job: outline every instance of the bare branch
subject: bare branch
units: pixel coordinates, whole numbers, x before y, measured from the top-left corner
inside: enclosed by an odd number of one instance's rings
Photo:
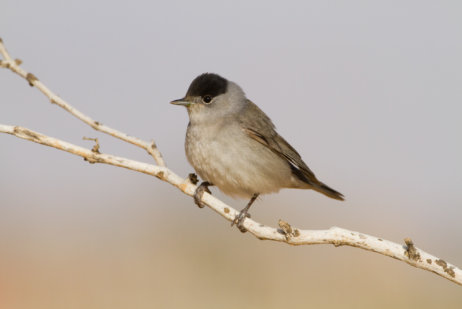
[[[98,131],[105,133],[142,148],[144,149],[152,156],[159,166],[165,166],[165,163],[161,154],[154,142],[147,142],[114,129],[99,122],[84,114],[69,104],[48,88],[33,74],[24,70],[19,66],[22,62],[20,59],[13,60],[7,51],[2,41],[0,39],[0,53],[4,59],[0,63],[0,67],[9,69],[23,78],[30,84],[28,85],[35,87],[41,91],[52,103],[57,105],[69,112],[74,116]]]
[[[33,75],[19,68],[20,61],[13,61],[0,41],[0,53],[3,57],[0,66],[9,69],[23,77],[32,85],[36,87],[46,95],[52,102],[57,104],[97,130],[108,134],[145,149],[154,157],[158,165],[153,165],[98,152],[100,148],[96,146],[91,150],[51,137],[33,131],[23,127],[4,125],[0,124],[0,133],[6,133],[24,139],[71,153],[82,157],[90,163],[104,163],[124,168],[154,176],[173,185],[189,196],[193,196],[197,186],[191,182],[191,176],[184,179],[165,167],[163,160],[154,142],[148,143],[139,139],[100,124],[80,112],[58,97],[46,87]],[[293,227],[287,222],[279,220],[280,229],[269,227],[247,218],[243,224],[248,231],[259,239],[278,241],[293,245],[332,244],[337,247],[344,245],[355,247],[374,252],[400,260],[414,266],[434,273],[462,286],[462,270],[457,267],[423,251],[415,246],[411,239],[406,238],[403,245],[365,234],[336,227],[325,230],[301,230]],[[235,217],[239,212],[208,193],[204,193],[202,201],[212,209],[229,221],[233,221]]]
[[[405,262],[413,266],[433,272],[458,284],[462,285],[462,270],[453,265],[446,262],[417,248],[410,239],[405,239],[405,246],[369,235],[336,227],[325,230],[302,230],[292,227],[286,222],[280,220],[279,224],[281,229],[266,226],[250,219],[245,219],[244,226],[247,230],[261,240],[272,240],[294,245],[332,244],[337,247],[344,245],[355,247],[382,254]],[[22,127],[4,125],[0,125],[0,132],[7,133],[33,142],[52,147],[80,156],[92,163],[103,163],[125,168],[154,176],[173,185],[189,196],[193,196],[197,186],[190,182],[189,177],[183,179],[167,168],[153,165],[107,154],[100,153],[56,139]],[[211,208],[229,221],[233,221],[238,211],[209,194],[204,192],[202,201]]]

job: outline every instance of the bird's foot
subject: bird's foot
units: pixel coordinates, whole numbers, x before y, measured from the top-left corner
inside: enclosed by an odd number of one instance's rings
[[[250,218],[251,216],[248,212],[248,208],[244,208],[244,209],[240,211],[238,215],[236,215],[236,216],[232,222],[231,225],[232,226],[235,224],[242,233],[248,232],[247,231],[247,230],[243,225],[243,223],[246,218]]]
[[[210,183],[205,181],[200,184],[195,191],[194,196],[194,201],[196,205],[200,208],[202,208],[206,205],[202,202],[202,197],[205,191],[206,192],[210,194],[211,194],[211,192],[208,187],[212,185]]]
[[[259,194],[257,193],[255,193],[250,200],[244,209],[241,210],[239,214],[235,217],[231,224],[232,227],[235,224],[242,233],[244,233],[248,230],[243,226],[243,223],[246,218],[250,218],[250,214],[248,214],[248,211],[251,206],[256,199],[258,198]]]

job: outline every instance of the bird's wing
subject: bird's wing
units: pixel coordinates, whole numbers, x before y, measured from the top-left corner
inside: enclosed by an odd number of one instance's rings
[[[288,163],[294,175],[302,181],[312,185],[321,184],[316,178],[314,174],[303,161],[297,151],[283,138],[276,132],[274,125],[267,115],[256,105],[248,99],[248,103],[244,109],[240,114],[239,120],[244,130],[249,136],[274,152]]]

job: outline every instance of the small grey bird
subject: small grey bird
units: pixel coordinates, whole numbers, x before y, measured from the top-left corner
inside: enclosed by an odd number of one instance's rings
[[[196,191],[194,197],[196,204],[200,207],[204,206],[201,201],[202,196],[205,191],[210,193],[208,186],[217,186],[223,193],[235,197],[250,198],[249,202],[234,220],[232,224],[236,224],[241,231],[245,232],[243,222],[248,215],[249,208],[259,195],[276,192],[283,188],[312,189],[334,199],[343,200],[343,195],[318,180],[295,149],[283,138],[276,131],[275,127],[269,117],[256,105],[247,99],[242,89],[236,84],[216,74],[204,73],[193,80],[184,98],[172,101],[171,104],[186,106],[190,121],[187,128],[185,144],[186,157],[203,181]]]

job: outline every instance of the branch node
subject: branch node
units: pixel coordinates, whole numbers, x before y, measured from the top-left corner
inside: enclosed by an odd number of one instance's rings
[[[15,59],[14,61],[17,66],[19,66],[24,62],[20,59]]]
[[[91,164],[94,164],[98,162],[98,160],[94,158],[86,157],[83,158],[83,159]]]
[[[50,99],[50,103],[53,104],[57,104],[57,102],[54,96],[51,96]]]
[[[165,163],[163,159],[161,154],[157,148],[157,146],[154,140],[152,140],[150,144],[148,146],[144,146],[147,151],[154,159],[159,166],[161,166],[165,167]]]
[[[91,150],[93,153],[100,154],[100,150],[99,152],[100,146],[98,138],[95,138],[83,137],[83,140],[87,140],[94,141],[95,143],[95,144]],[[92,163],[91,161],[90,163]]]
[[[165,175],[163,171],[159,171],[161,172],[158,172],[155,176],[160,179],[162,180],[166,180],[164,179],[165,177]]]
[[[197,175],[195,173],[191,173],[188,175],[188,179],[192,184],[197,185],[197,184],[199,181]]]
[[[410,260],[415,261],[420,261],[420,254],[414,245],[413,241],[412,241],[409,237],[404,239],[405,245],[405,253],[404,253]]]
[[[280,219],[279,218],[278,224],[281,229],[278,229],[278,233],[279,232],[284,235],[287,241],[294,237],[298,237],[300,234],[299,230],[295,228],[292,228],[290,224],[287,222]]]
[[[335,240],[331,243],[335,246],[333,247],[339,247],[344,245],[344,243],[340,240]]]
[[[153,150],[157,148],[157,146],[154,140],[151,140],[151,142],[149,146],[151,149],[152,150]]]
[[[30,73],[29,73],[26,75],[26,79],[31,87],[35,86],[34,85],[34,82],[39,80],[38,79],[34,74]]]

